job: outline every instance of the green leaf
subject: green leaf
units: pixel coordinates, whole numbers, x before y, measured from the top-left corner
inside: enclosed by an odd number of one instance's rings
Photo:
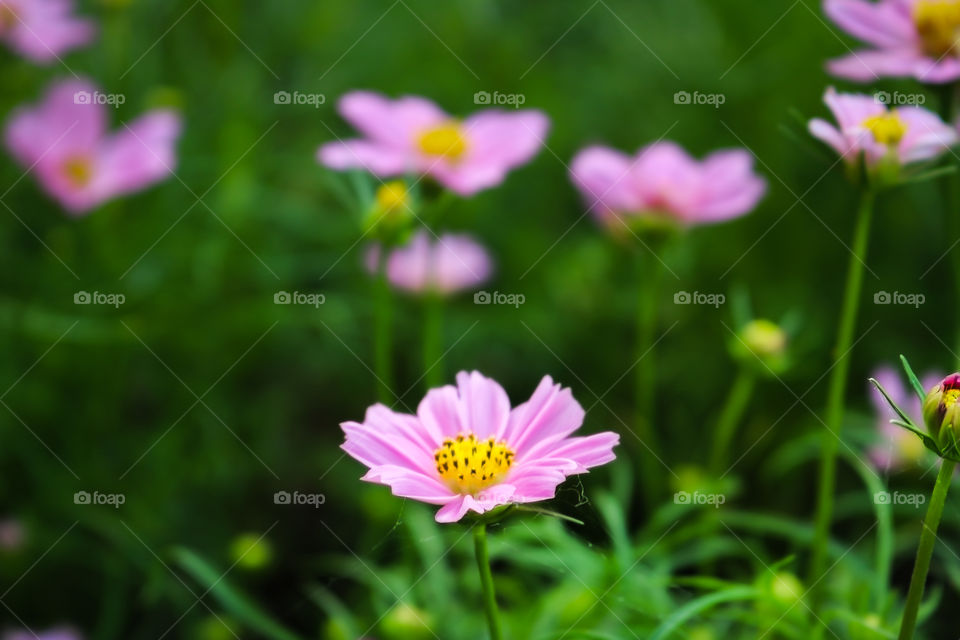
[[[926,392],[923,388],[922,384],[914,373],[905,356],[901,354],[900,359],[911,385],[921,401],[921,403],[925,400]]]
[[[205,560],[191,550],[183,547],[179,547],[173,550],[173,556],[179,566],[192,576],[194,580],[204,587],[206,593],[212,594],[225,610],[250,628],[273,640],[301,640],[298,636],[284,627],[264,612],[250,599],[228,583],[223,573],[215,569]]]
[[[675,611],[665,619],[649,638],[649,640],[664,640],[686,621],[719,604],[729,602],[755,599],[761,594],[758,590],[751,587],[737,587],[704,595],[689,602]]]

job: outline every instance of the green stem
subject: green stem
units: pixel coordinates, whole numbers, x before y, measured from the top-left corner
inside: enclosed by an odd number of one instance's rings
[[[431,293],[424,300],[424,309],[425,317],[423,325],[422,344],[423,369],[427,390],[441,385],[444,379],[443,352],[443,301],[439,294]]]
[[[502,636],[499,617],[499,613],[496,601],[493,580],[489,560],[489,555],[487,546],[486,523],[478,523],[473,527],[475,551],[483,595],[485,613],[488,623],[491,640],[502,640]]]
[[[729,447],[735,432],[741,421],[754,389],[756,380],[755,374],[746,367],[742,367],[731,389],[720,416],[715,432],[715,439],[709,467],[716,474],[723,473],[723,467],[727,462]]]
[[[638,294],[635,391],[636,411],[636,434],[640,442],[639,463],[643,490],[650,508],[656,504],[661,494],[661,482],[663,474],[654,452],[660,450],[659,439],[654,428],[654,401],[656,366],[654,346],[657,326],[659,294],[663,268],[659,258],[652,247],[638,247],[637,259]]]
[[[927,576],[936,540],[936,534],[943,512],[946,498],[956,464],[954,461],[943,459],[924,520],[906,603],[899,634],[898,640],[912,640],[916,624],[918,610],[922,599]]]
[[[385,404],[392,404],[394,399],[392,369],[392,313],[393,309],[392,293],[386,272],[386,265],[389,253],[389,247],[382,247],[375,287],[375,374],[377,378],[378,399]]]
[[[943,202],[946,237],[951,244],[960,238],[960,197],[960,176],[954,175],[943,176],[940,180],[940,186]],[[957,105],[957,98],[958,85],[954,83],[941,86],[940,113],[945,122],[953,122]],[[951,251],[950,262],[953,271],[954,285],[960,293],[960,251]],[[955,338],[956,352],[960,352],[960,329],[959,327]],[[946,161],[949,165],[954,162],[954,158],[948,157]]]
[[[812,583],[819,583],[823,573],[827,556],[827,548],[832,518],[835,483],[837,454],[844,413],[844,400],[851,357],[849,353],[852,344],[863,278],[864,262],[866,258],[875,193],[865,186],[857,216],[856,225],[835,349],[833,353],[833,365],[830,376],[826,415],[826,429],[824,433],[820,461],[818,498],[815,519],[815,531],[812,554],[810,579]]]

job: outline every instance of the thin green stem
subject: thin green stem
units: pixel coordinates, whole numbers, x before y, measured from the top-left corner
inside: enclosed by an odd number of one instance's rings
[[[473,528],[475,550],[483,596],[485,612],[489,627],[491,640],[502,640],[502,636],[498,609],[495,594],[493,580],[489,560],[489,554],[487,546],[486,523],[478,523]]]
[[[730,391],[719,418],[715,433],[715,438],[710,461],[710,469],[716,474],[723,473],[723,467],[728,461],[728,451],[735,432],[741,421],[754,389],[757,375],[746,367],[742,367]]]
[[[659,439],[654,428],[654,403],[656,363],[654,346],[657,326],[660,285],[663,269],[660,259],[651,247],[639,247],[637,254],[637,265],[638,293],[635,391],[636,411],[636,434],[641,444],[639,464],[643,490],[649,506],[655,505],[661,494],[662,471],[654,453],[660,450]]]
[[[898,640],[912,640],[916,625],[918,611],[922,600],[926,580],[936,540],[936,534],[942,515],[948,490],[951,482],[956,463],[950,460],[943,459],[924,520],[915,563],[912,574],[904,612],[902,619]]]
[[[392,404],[394,399],[392,362],[393,338],[392,332],[393,298],[386,272],[386,265],[389,247],[382,247],[375,284],[375,358],[375,374],[377,379],[378,399],[385,404]]]
[[[443,352],[443,301],[439,294],[431,293],[424,300],[424,315],[422,342],[422,364],[427,390],[441,385],[444,379]]]
[[[826,428],[824,432],[820,461],[818,498],[815,519],[815,530],[812,553],[810,579],[812,583],[819,583],[823,573],[827,556],[827,548],[833,512],[837,454],[844,415],[844,400],[851,357],[849,353],[851,349],[859,304],[875,194],[870,188],[866,187],[863,192],[858,213],[835,349],[833,353],[833,364],[830,376],[826,415]]]

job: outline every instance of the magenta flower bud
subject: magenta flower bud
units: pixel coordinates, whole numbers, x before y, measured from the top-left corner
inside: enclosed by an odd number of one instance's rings
[[[923,417],[931,436],[943,447],[954,444],[957,440],[960,427],[960,405],[957,401],[960,396],[960,373],[955,373],[946,377],[929,392],[923,404]]]

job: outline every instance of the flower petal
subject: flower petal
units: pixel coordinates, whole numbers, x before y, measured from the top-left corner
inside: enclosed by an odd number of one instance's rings
[[[462,409],[461,414],[465,420],[464,429],[475,434],[480,441],[491,436],[498,440],[504,437],[511,413],[510,402],[506,392],[497,382],[475,371],[458,373],[456,378]]]
[[[916,32],[913,26],[910,14],[904,11],[903,3],[895,1],[883,0],[879,2],[871,2],[864,0],[827,0],[824,4],[824,12],[845,31],[866,42],[881,48],[894,48],[912,45],[916,38]]]
[[[505,438],[517,455],[518,463],[527,457],[532,448],[541,442],[552,441],[565,437],[581,426],[585,415],[583,408],[573,397],[571,390],[554,383],[550,376],[545,376],[529,400],[511,411]]]
[[[359,131],[381,145],[398,150],[411,151],[419,132],[438,125],[450,119],[436,104],[424,98],[413,96],[406,96],[393,100],[375,92],[365,91],[353,91],[343,96],[339,101],[338,109],[342,116]]]

